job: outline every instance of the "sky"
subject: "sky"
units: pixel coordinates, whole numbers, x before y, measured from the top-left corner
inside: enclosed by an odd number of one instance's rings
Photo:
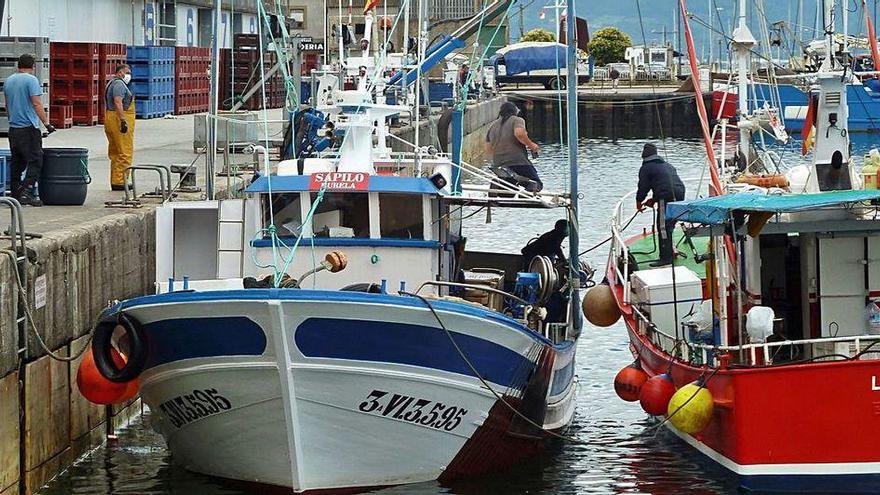
[[[591,33],[605,26],[615,26],[629,34],[635,44],[652,43],[662,43],[664,26],[668,29],[667,38],[675,44],[675,13],[678,4],[677,0],[576,0],[577,17],[586,17]],[[762,5],[768,24],[778,21],[784,21],[793,28],[796,23],[799,5],[803,5],[802,32],[804,39],[812,39],[817,0],[747,0],[747,9],[751,16],[750,26],[756,38],[760,39],[758,19],[758,6]],[[511,21],[511,40],[518,40],[520,23],[519,5],[526,5],[522,22],[525,31],[539,27],[553,31],[554,21],[554,9],[545,9],[545,18],[540,20],[539,15],[543,7],[554,5],[554,0],[518,0]],[[688,11],[707,23],[711,2],[718,11],[713,21],[717,28],[719,18],[725,25],[724,29],[728,36],[735,21],[738,0],[687,0]],[[848,0],[850,14],[849,33],[854,34],[866,32],[860,0]],[[698,54],[707,49],[709,29],[692,20],[691,25]],[[873,19],[875,0],[866,0]],[[640,25],[638,11],[640,7],[642,21]],[[838,23],[838,29],[842,31],[842,24]]]

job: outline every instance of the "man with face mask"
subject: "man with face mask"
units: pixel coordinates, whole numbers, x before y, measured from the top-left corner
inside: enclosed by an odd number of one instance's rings
[[[108,84],[105,89],[105,102],[106,108],[104,128],[108,141],[108,156],[110,160],[111,176],[110,174],[111,189],[115,191],[124,189],[124,170],[132,164],[135,120],[135,111],[134,96],[128,85],[131,80],[131,68],[124,63],[116,67],[115,77]]]

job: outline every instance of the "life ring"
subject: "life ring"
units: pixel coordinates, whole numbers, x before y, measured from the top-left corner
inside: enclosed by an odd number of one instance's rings
[[[109,319],[98,323],[94,332],[92,344],[92,349],[96,366],[103,377],[113,382],[126,383],[138,377],[143,370],[146,360],[146,342],[144,333],[140,324],[132,317],[123,313],[114,319]],[[119,369],[112,358],[112,337],[117,326],[121,326],[125,331],[128,338],[129,347],[126,363]]]

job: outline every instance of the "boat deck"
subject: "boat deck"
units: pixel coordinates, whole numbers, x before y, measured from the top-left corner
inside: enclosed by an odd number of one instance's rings
[[[654,243],[654,232],[634,239],[628,244],[628,248],[635,258],[639,270],[652,269],[649,264],[658,259],[659,253]],[[706,279],[706,267],[705,262],[699,263],[694,260],[694,255],[684,239],[684,233],[680,228],[676,228],[673,235],[677,251],[687,257],[677,256],[675,262],[675,266],[683,266],[689,268],[701,279]],[[698,254],[703,254],[708,252],[709,237],[691,237]]]

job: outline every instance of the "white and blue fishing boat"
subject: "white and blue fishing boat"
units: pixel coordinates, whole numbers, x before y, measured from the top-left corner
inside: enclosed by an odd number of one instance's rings
[[[387,145],[386,117],[409,109],[380,103],[370,89],[343,91],[331,75],[322,79],[329,104],[309,113],[310,124],[344,134],[341,146],[274,164],[267,162],[238,198],[162,204],[156,215],[156,294],[118,302],[106,310],[96,328],[92,349],[103,376],[119,383],[139,378],[141,395],[178,464],[198,473],[289,488],[295,492],[357,489],[477,475],[506,468],[537,453],[573,420],[577,390],[575,355],[581,328],[579,289],[589,278],[578,262],[576,140],[571,138],[572,192],[535,194],[424,146],[405,153],[392,153]],[[466,251],[462,234],[462,211],[471,208],[559,209],[572,226],[569,264],[556,266],[545,256],[524,261],[520,255]],[[121,368],[112,359],[113,347],[128,357]],[[570,105],[570,131],[576,136],[576,105]]]

